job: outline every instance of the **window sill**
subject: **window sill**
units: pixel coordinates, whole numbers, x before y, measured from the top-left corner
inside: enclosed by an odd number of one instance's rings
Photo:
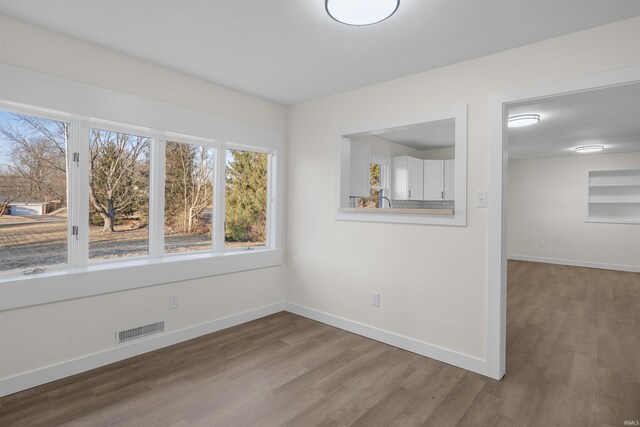
[[[217,253],[169,254],[160,258],[141,258],[126,260],[116,260],[97,263],[84,267],[53,268],[49,271],[36,275],[10,275],[0,278],[0,311],[121,291],[243,271],[274,266],[282,264],[282,250],[262,247],[248,251],[244,249]]]
[[[381,214],[407,214],[436,215],[454,215],[454,209],[418,209],[396,208],[340,208],[338,212],[351,213],[358,213]]]
[[[342,221],[352,221],[371,222],[394,223],[419,224],[432,225],[466,226],[466,212],[456,206],[455,210],[453,209],[408,209],[388,208],[378,209],[356,208],[338,208],[335,214],[335,219]]]

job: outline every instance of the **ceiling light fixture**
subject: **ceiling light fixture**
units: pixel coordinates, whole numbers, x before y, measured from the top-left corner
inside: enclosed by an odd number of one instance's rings
[[[385,20],[394,14],[398,8],[400,0],[325,0],[325,8],[330,17],[339,22],[347,25],[356,26],[362,26],[374,24]]]
[[[535,124],[537,124],[540,120],[540,115],[536,114],[522,114],[520,115],[516,115],[508,117],[508,127],[513,128],[529,126]]]
[[[586,145],[584,146],[579,146],[574,148],[574,150],[578,153],[589,153],[603,151],[605,147],[602,145]]]

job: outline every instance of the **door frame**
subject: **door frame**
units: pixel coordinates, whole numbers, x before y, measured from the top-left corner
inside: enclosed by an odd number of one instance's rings
[[[508,145],[506,128],[507,118],[507,105],[517,102],[532,100],[608,87],[640,82],[640,66],[630,67],[583,76],[492,94],[490,104],[489,178],[489,194],[492,199],[489,204],[488,251],[487,328],[487,375],[496,379],[502,378],[505,373],[506,352],[507,274],[507,209]]]

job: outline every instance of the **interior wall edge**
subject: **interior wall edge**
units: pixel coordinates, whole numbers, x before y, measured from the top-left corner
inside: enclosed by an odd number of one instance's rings
[[[552,258],[512,254],[508,254],[507,258],[510,260],[525,261],[542,263],[569,266],[590,268],[612,270],[618,271],[640,273],[640,266],[604,263],[588,261],[563,259]]]
[[[487,371],[487,364],[485,360],[449,349],[368,325],[348,319],[287,301],[285,305],[285,311],[341,329],[359,335],[405,350],[464,369],[493,378]]]

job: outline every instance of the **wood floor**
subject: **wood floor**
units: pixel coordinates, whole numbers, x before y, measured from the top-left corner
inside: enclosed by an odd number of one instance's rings
[[[596,425],[623,426],[625,421],[640,421],[640,274],[520,262],[509,262],[507,374],[502,381],[496,381],[285,312],[0,399],[0,426],[89,426],[410,426],[417,425],[440,426]]]

